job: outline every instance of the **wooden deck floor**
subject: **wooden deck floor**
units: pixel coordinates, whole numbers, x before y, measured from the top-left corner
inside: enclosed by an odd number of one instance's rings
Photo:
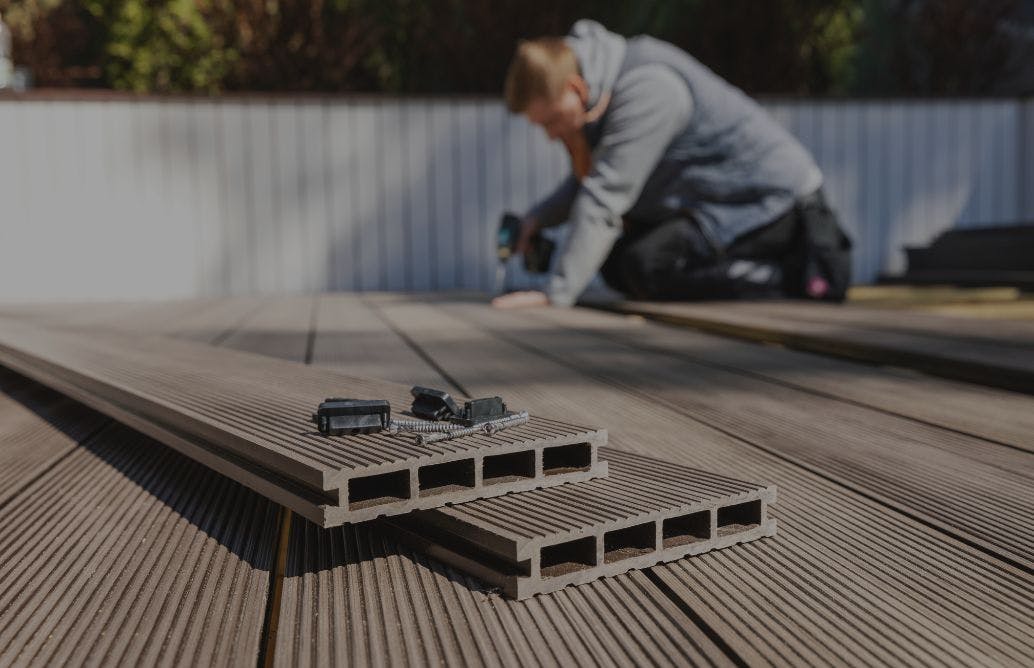
[[[478,582],[396,544],[365,523],[325,531],[134,432],[4,370],[0,376],[0,664],[49,664],[59,662],[315,665],[338,664],[671,665],[1033,665],[1034,648],[1034,397],[1024,393],[728,338],[624,315],[583,309],[505,313],[460,296],[336,295],[187,301],[179,303],[3,307],[0,315],[179,337],[405,383],[431,385],[470,395],[502,394],[510,405],[547,417],[608,428],[614,446],[737,477],[777,484],[778,537],[518,602],[506,600]],[[1029,323],[991,327],[915,315],[880,322],[843,308],[834,324],[839,334],[936,339],[943,348],[1025,368],[1032,355]],[[814,325],[822,322],[816,310],[766,306],[765,319]]]

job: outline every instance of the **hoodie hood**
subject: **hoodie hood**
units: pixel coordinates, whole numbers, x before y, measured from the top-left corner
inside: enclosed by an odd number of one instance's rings
[[[604,93],[609,93],[613,88],[624,59],[626,47],[626,41],[624,37],[609,31],[599,23],[593,20],[583,19],[575,23],[565,41],[575,54],[583,77],[589,87],[589,101],[587,107],[591,109],[598,103]]]

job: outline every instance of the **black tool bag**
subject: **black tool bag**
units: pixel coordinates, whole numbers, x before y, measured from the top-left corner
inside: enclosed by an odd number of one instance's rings
[[[797,235],[795,247],[787,257],[784,270],[787,281],[786,290],[793,296],[823,301],[844,302],[851,279],[851,254],[852,242],[840,226],[836,215],[828,205],[820,190],[816,195],[797,204],[795,210],[797,221]]]

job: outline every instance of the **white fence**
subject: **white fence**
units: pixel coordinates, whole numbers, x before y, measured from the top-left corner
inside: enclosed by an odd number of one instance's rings
[[[411,99],[44,100],[0,100],[0,300],[155,298],[332,289],[374,290],[491,289],[495,270],[494,229],[502,210],[520,211],[554,185],[566,171],[566,154],[521,119],[509,116],[498,102],[486,100]],[[814,152],[827,177],[827,192],[856,242],[856,277],[865,282],[881,271],[903,269],[902,245],[927,242],[945,227],[1034,221],[1034,103],[1016,100],[962,101],[772,101],[766,106]]]

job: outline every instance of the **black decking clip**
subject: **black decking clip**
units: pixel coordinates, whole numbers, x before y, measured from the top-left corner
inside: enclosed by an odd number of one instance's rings
[[[312,420],[323,435],[334,436],[377,433],[388,428],[391,421],[390,404],[387,400],[367,400],[336,398],[328,398],[319,405],[316,413],[312,415]]]
[[[460,411],[456,403],[449,394],[444,391],[418,386],[411,387],[411,393],[414,398],[411,408],[413,415],[420,418],[434,421],[449,420],[459,415]]]
[[[461,414],[453,420],[466,426],[471,426],[504,418],[508,416],[506,405],[500,397],[495,396],[466,401]]]
[[[499,396],[469,400],[465,402],[462,411],[453,398],[445,391],[418,386],[414,386],[410,389],[414,399],[411,409],[413,415],[423,419],[435,421],[449,421],[468,427],[487,422],[501,419],[508,416],[506,405]]]

